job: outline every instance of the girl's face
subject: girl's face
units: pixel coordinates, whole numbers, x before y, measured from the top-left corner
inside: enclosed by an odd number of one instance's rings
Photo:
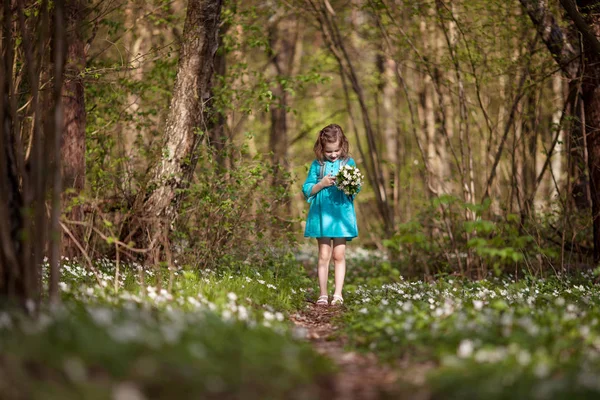
[[[326,142],[324,146],[324,154],[325,158],[332,162],[336,160],[340,157],[341,151],[341,143],[338,139],[338,141],[334,143]]]

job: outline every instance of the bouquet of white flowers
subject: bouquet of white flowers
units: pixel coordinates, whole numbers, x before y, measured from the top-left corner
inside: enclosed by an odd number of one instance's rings
[[[343,165],[336,176],[335,185],[346,194],[350,196],[356,195],[360,189],[362,185],[363,181],[363,176],[357,167],[347,165]]]

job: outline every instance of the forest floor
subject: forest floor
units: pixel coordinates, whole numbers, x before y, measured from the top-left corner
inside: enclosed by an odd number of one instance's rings
[[[357,400],[406,399],[425,400],[430,398],[430,394],[424,386],[426,372],[434,366],[430,364],[409,364],[400,360],[394,365],[382,363],[373,353],[360,353],[353,351],[346,351],[347,338],[340,334],[337,318],[344,310],[344,306],[319,306],[311,304],[305,309],[290,316],[291,320],[306,338],[310,341],[317,352],[328,357],[337,365],[338,369],[331,382],[329,382],[323,397],[332,400]]]

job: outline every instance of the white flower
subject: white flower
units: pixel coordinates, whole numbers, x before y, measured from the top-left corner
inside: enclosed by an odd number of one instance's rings
[[[470,357],[473,353],[474,347],[474,345],[472,341],[468,339],[463,339],[465,340],[462,340],[458,347],[457,352],[458,357],[462,358],[466,358]]]
[[[110,309],[104,308],[95,308],[91,309],[88,309],[88,312],[96,324],[102,326],[109,326],[112,322],[112,313]]]
[[[483,301],[479,300],[474,300],[473,303],[474,308],[479,311],[480,310],[482,309],[484,304]]]
[[[269,311],[265,311],[263,314],[265,320],[270,321],[274,320],[275,319],[275,315],[271,312]]]
[[[543,361],[536,365],[534,369],[534,373],[537,377],[541,379],[546,377],[550,374],[550,369],[547,363]]]
[[[6,312],[2,312],[1,314],[0,312],[0,329],[4,329],[5,328],[10,329],[12,326],[12,320],[10,316]]]
[[[236,294],[232,292],[229,292],[227,295],[228,299],[233,302],[235,302],[237,299],[238,298]]]
[[[531,356],[527,350],[523,350],[519,352],[516,357],[517,361],[520,365],[524,366],[528,365],[531,361]]]
[[[238,306],[238,310],[237,308],[238,314],[238,318],[243,321],[247,320],[248,318],[248,313],[247,309],[243,306]]]

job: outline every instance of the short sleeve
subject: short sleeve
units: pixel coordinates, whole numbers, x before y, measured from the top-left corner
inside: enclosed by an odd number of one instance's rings
[[[302,187],[302,191],[307,202],[311,203],[315,199],[315,195],[310,196],[314,185],[318,183],[319,168],[319,164],[317,160],[314,160],[311,165],[309,169],[307,177]]]

